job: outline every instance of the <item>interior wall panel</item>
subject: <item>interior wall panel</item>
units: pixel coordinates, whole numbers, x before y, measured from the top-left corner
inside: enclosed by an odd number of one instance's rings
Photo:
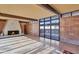
[[[22,33],[24,33],[24,27],[26,24],[26,30],[27,34],[37,36],[39,36],[39,22],[31,23],[32,22],[27,23],[23,22],[20,22],[21,28]]]
[[[0,20],[0,34],[3,33],[3,30],[5,26],[6,22],[5,20]]]
[[[28,31],[30,35],[31,34],[35,36],[39,36],[39,22],[38,21],[34,23],[29,23],[28,27]]]
[[[20,22],[21,30],[22,33],[27,34],[28,34],[28,27],[29,23],[25,22]]]

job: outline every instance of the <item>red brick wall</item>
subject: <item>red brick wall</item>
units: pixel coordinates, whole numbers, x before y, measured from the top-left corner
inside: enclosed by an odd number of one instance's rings
[[[79,53],[79,49],[78,51],[79,48],[78,43],[79,45],[78,41],[79,43],[79,16],[72,16],[74,17],[69,17],[61,18],[60,23],[60,37],[61,35],[60,40],[60,47],[61,51],[65,50],[69,51],[73,53]]]

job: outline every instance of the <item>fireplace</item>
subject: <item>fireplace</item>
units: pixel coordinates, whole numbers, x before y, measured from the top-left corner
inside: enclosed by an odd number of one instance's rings
[[[8,35],[14,35],[19,34],[19,31],[18,30],[14,30],[12,31],[8,31]]]

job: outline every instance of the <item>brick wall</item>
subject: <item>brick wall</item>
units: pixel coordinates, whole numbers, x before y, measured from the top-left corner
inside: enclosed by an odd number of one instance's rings
[[[61,35],[60,40],[60,48],[62,52],[65,50],[66,50],[72,53],[79,53],[79,16],[71,16],[73,17],[69,17],[61,18],[60,23],[60,37]]]

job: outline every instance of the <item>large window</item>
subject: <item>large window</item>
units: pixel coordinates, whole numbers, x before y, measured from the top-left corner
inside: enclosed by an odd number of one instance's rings
[[[46,38],[53,40],[59,40],[59,17],[58,16],[55,16],[46,18],[40,20],[40,36]],[[42,21],[41,22],[41,20],[42,20]],[[43,20],[44,20],[44,21],[43,22]]]
[[[69,13],[62,14],[62,17],[70,17],[71,15],[70,11]]]
[[[78,16],[79,15],[79,11],[74,11],[76,12],[72,12],[72,16]]]
[[[74,16],[78,16],[79,14],[79,10],[75,11],[62,14],[62,17],[67,17]]]

